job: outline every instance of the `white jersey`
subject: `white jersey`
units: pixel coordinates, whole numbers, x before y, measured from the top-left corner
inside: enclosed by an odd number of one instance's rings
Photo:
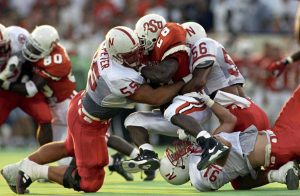
[[[22,65],[25,61],[25,59],[22,54],[22,48],[26,40],[29,35],[28,31],[26,29],[16,26],[9,26],[11,27],[7,27],[6,30],[8,32],[9,40],[10,38],[11,55],[9,56],[17,56],[19,60],[19,64],[15,71],[14,72],[14,76],[10,77],[9,80],[11,82],[15,82],[18,78],[21,72],[21,69]],[[4,66],[6,65],[1,65]]]
[[[134,69],[125,67],[117,63],[110,58],[106,50],[104,41],[100,46],[94,57],[88,76],[88,81],[86,89],[86,95],[83,100],[83,105],[87,112],[92,115],[103,119],[112,117],[114,113],[119,111],[119,108],[133,108],[135,103],[130,100],[126,98],[134,93],[138,89],[140,85],[144,83],[144,78],[136,71]]]
[[[197,165],[201,158],[200,156],[190,155],[189,158],[189,173],[191,182],[196,189],[200,191],[207,191],[216,190],[223,186],[223,185],[240,176],[244,176],[250,173],[255,178],[255,173],[248,160],[247,155],[253,150],[257,135],[257,130],[254,126],[250,126],[248,129],[243,132],[225,133],[218,134],[233,145],[225,165],[223,167],[213,164],[207,168],[198,172]]]
[[[202,38],[195,43],[192,47],[190,59],[190,69],[194,70],[196,68],[206,68],[201,64],[205,61],[209,60],[213,60],[214,62],[212,69],[209,74],[207,80],[205,88],[206,93],[210,95],[217,90],[236,84],[244,84],[245,81],[243,76],[241,74],[229,55],[221,44],[214,40],[209,38]]]

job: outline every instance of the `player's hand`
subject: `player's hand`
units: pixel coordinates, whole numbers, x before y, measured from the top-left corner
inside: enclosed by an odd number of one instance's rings
[[[192,92],[184,94],[184,96],[187,96],[192,97],[196,99],[201,102],[207,103],[210,99],[210,98],[203,90],[200,92]]]
[[[14,56],[12,56],[8,61],[8,62],[5,67],[3,71],[0,74],[0,79],[4,81],[5,81],[11,77],[14,76],[14,72],[16,69],[18,65],[19,61],[18,57]]]
[[[277,77],[281,75],[285,69],[286,65],[287,65],[287,61],[285,60],[279,60],[281,61],[277,61],[270,64],[267,68],[268,71],[271,72],[274,77]]]
[[[9,81],[0,79],[0,87],[4,90],[9,90],[10,86],[11,83]]]

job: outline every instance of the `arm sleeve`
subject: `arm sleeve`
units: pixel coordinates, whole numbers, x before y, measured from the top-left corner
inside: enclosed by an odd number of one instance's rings
[[[137,76],[139,77],[131,78],[124,78],[122,79],[116,78],[110,81],[110,85],[109,86],[112,93],[122,97],[126,97],[131,95],[135,93],[135,91],[139,88],[142,83],[143,85],[144,80],[142,76]]]
[[[200,68],[205,68],[207,67],[206,61],[216,61],[217,53],[217,46],[216,42],[208,38],[203,38],[194,44],[191,51],[192,59],[191,58],[193,70],[195,67]]]

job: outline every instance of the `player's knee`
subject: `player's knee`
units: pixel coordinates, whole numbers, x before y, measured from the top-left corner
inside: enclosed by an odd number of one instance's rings
[[[88,193],[91,192],[96,192],[101,188],[103,184],[103,180],[99,179],[91,179],[87,180],[84,181],[86,181],[85,185],[83,185],[81,186],[81,190]]]
[[[72,188],[77,191],[79,191],[81,190],[80,185],[80,179],[81,179],[78,173],[78,171],[75,166],[71,165],[67,168],[67,169],[64,175],[63,180],[63,186],[66,188]]]
[[[79,176],[78,171],[75,166],[69,166],[66,171],[64,175],[63,182],[63,186],[66,188],[72,188],[77,191],[92,192],[96,192],[102,187],[104,178],[104,171],[98,168],[98,171],[94,170],[93,172],[90,172],[88,176],[84,177]]]
[[[165,111],[164,114],[164,118],[168,120],[169,121],[171,121],[171,119],[176,113],[176,112],[172,107],[168,107]]]
[[[131,114],[125,119],[124,125],[125,127],[132,126],[143,126],[144,123],[142,119],[143,119],[143,115],[142,114],[138,112],[135,112]]]
[[[87,176],[83,176],[80,181],[80,187],[82,191],[87,192],[96,192],[102,187],[104,180],[105,173],[103,168],[101,169],[97,167],[98,168],[93,169],[89,168],[89,175]]]

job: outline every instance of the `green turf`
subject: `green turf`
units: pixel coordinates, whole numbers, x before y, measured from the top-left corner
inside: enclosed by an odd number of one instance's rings
[[[177,186],[171,185],[164,181],[158,173],[154,181],[150,182],[144,182],[141,178],[141,172],[134,175],[135,178],[133,182],[127,182],[121,177],[115,173],[106,172],[105,183],[99,192],[90,195],[99,195],[103,196],[110,195],[158,195],[176,195],[174,196],[183,195],[198,195],[213,196],[215,195],[224,196],[282,196],[290,195],[299,196],[300,195],[300,191],[288,191],[284,185],[274,183],[263,187],[248,191],[233,191],[230,185],[226,185],[218,191],[206,193],[201,193],[197,191],[188,183],[181,186]],[[59,185],[54,183],[41,183],[35,182],[30,187],[30,195],[86,195],[83,193],[74,191],[70,189],[66,189]],[[0,150],[0,167],[2,168],[6,164],[18,161],[27,155],[33,150],[24,149],[20,150]],[[0,195],[15,195],[8,187],[1,175],[0,180]],[[160,154],[163,152],[160,149]]]

